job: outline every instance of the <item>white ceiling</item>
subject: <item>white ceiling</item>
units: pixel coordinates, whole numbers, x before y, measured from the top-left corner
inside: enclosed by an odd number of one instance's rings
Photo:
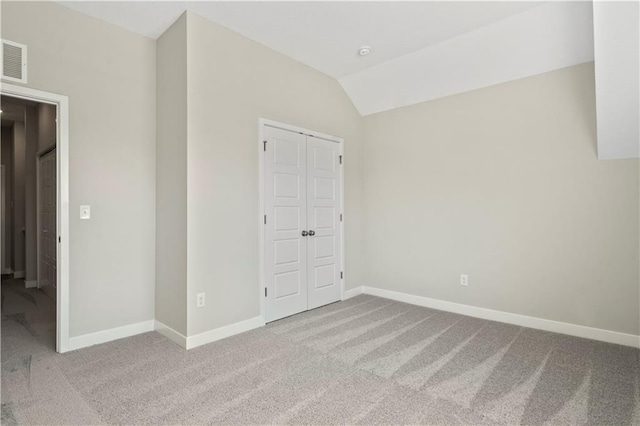
[[[157,38],[187,9],[331,76],[340,78],[438,43],[522,12],[541,4],[537,2],[448,2],[444,1],[424,2],[315,2],[307,1],[285,2],[223,2],[213,1],[179,2],[114,2],[62,1],[63,5],[152,38]],[[365,57],[358,56],[357,49],[364,45],[372,46],[372,53]]]
[[[339,79],[341,84],[361,114],[366,115],[414,104],[526,77],[582,63],[593,61],[593,25],[592,4],[585,2],[554,2],[543,5],[414,52]]]

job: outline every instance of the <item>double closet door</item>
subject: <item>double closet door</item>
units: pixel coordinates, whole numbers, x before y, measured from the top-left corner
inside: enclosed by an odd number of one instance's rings
[[[265,314],[267,322],[312,309],[340,300],[342,272],[341,263],[341,177],[341,160],[339,143],[316,137],[272,127],[264,126],[264,164],[265,248]]]

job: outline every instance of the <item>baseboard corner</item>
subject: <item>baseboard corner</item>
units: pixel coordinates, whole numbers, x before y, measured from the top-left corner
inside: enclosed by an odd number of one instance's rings
[[[355,288],[351,289],[345,291],[344,296],[342,300],[346,300],[356,296],[364,293],[364,286],[360,286]]]
[[[187,337],[172,328],[161,322],[157,320],[154,320],[154,330],[167,338],[182,347],[186,349],[187,345]]]
[[[263,316],[259,316],[241,321],[191,336],[186,337],[186,348],[187,350],[210,343],[264,326],[265,322]]]

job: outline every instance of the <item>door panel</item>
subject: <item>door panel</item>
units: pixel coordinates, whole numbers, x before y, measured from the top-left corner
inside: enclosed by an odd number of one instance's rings
[[[307,203],[308,229],[316,234],[308,237],[308,272],[307,270],[309,292],[308,301],[308,310],[321,306],[340,300],[341,292],[341,253],[340,228],[341,194],[339,152],[339,144],[307,135]]]
[[[56,205],[57,195],[56,150],[54,149],[39,158],[38,185],[38,212],[39,220],[38,224],[39,228],[38,261],[38,286],[41,287],[49,285],[57,287],[57,219],[56,215],[57,209]]]
[[[0,229],[1,247],[1,261],[0,270],[2,274],[9,272],[10,259],[8,255],[7,244],[8,239],[7,226],[8,222],[6,219],[6,189],[7,185],[5,171],[5,167],[0,164],[0,171],[1,175],[0,177],[1,193],[0,197],[1,221]]]
[[[306,206],[306,138],[301,134],[265,126],[264,133],[266,144],[264,155],[264,193],[266,220],[265,229],[265,284],[267,288],[266,303],[266,321],[271,321],[307,310],[307,258],[306,237],[302,237],[302,231],[307,229]]]

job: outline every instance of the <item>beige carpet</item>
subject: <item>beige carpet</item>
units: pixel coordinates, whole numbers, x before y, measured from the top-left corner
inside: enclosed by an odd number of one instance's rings
[[[156,333],[149,333],[61,355],[52,353],[51,324],[44,325],[47,299],[41,292],[3,285],[2,328],[2,424],[473,424],[574,424],[617,425],[640,424],[639,350],[450,314],[364,295],[279,321],[257,330],[187,351]]]

